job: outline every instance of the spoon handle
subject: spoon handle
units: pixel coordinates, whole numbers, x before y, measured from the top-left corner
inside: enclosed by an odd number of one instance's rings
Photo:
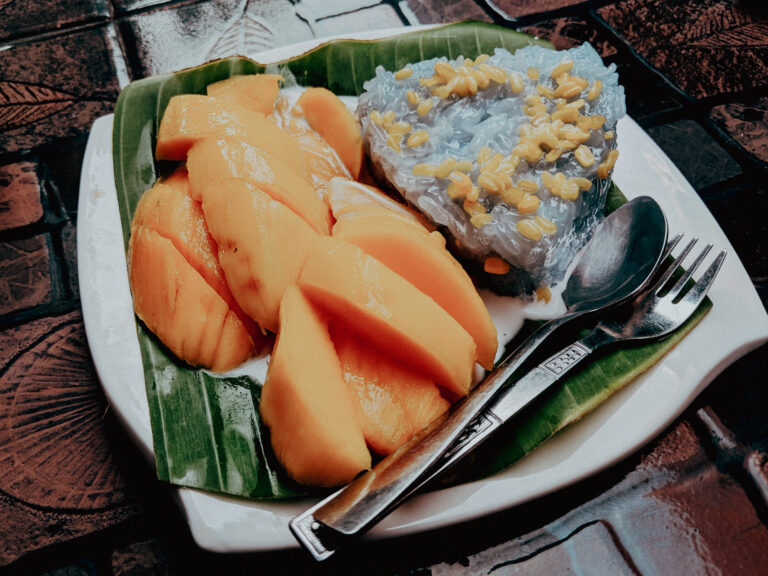
[[[561,379],[572,369],[591,354],[596,349],[614,340],[603,331],[595,330],[586,337],[567,346],[545,360],[512,385],[505,388],[487,405],[467,427],[464,432],[442,456],[438,462],[423,479],[420,488],[439,476],[480,445],[498,429]]]
[[[467,427],[487,406],[536,349],[560,327],[579,315],[574,312],[544,324],[517,349],[500,363],[468,396],[458,403],[443,420],[413,439],[342,489],[291,520],[290,527],[297,539],[319,561],[330,556],[344,540],[361,534],[395,508],[427,479],[430,470],[440,462],[443,454],[455,444]]]

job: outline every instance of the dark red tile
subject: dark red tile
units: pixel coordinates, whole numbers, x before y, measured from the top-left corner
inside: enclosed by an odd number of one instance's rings
[[[713,108],[710,113],[710,117],[723,131],[749,154],[759,161],[768,164],[768,97],[763,96],[747,101],[740,101],[719,105]]]
[[[541,22],[522,28],[523,32],[548,40],[552,43],[557,50],[564,50],[576,47],[586,42],[590,43],[604,59],[617,54],[617,49],[607,35],[590,23],[581,18],[575,17],[563,17]]]
[[[7,529],[0,531],[0,565],[40,548],[79,537],[114,525],[137,513],[139,508],[119,466],[117,453],[111,448],[106,428],[111,419],[107,417],[108,405],[99,386],[88,349],[80,311],[53,318],[46,318],[0,332],[0,488],[0,514]]]
[[[475,20],[489,22],[492,20],[485,11],[475,2],[471,0],[459,0],[454,2],[446,3],[439,0],[407,0],[406,5],[414,17],[412,24],[448,23],[463,20]]]
[[[584,0],[543,0],[535,2],[528,0],[495,0],[494,3],[498,9],[511,18],[514,18],[538,13],[547,12],[562,8],[569,7],[584,3]]]
[[[0,315],[8,314],[52,302],[54,295],[54,285],[52,275],[52,259],[50,238],[46,235],[39,235],[29,238],[9,241],[0,243]]]
[[[122,58],[119,54],[113,54],[112,50],[116,45],[113,28],[109,27],[88,29],[67,35],[60,35],[26,43],[15,44],[0,52],[0,150],[9,153],[36,147],[58,138],[73,137],[86,133],[96,118],[112,111],[119,91],[119,65],[113,57]]]
[[[74,299],[79,299],[79,289],[77,269],[77,247],[76,228],[71,222],[67,222],[61,230],[61,243],[63,248],[65,259],[65,279],[69,291]]]
[[[647,129],[650,135],[659,146],[671,159],[696,190],[724,181],[741,173],[741,169],[737,162],[697,123],[691,120],[681,120]]]
[[[765,217],[768,212],[768,189],[763,182],[756,187],[729,187],[723,190],[709,191],[700,195],[733,246],[751,279],[756,286],[768,284],[768,231],[768,222]],[[768,308],[768,301],[763,297],[763,302]],[[765,430],[768,439],[768,425]],[[761,380],[751,380],[751,384]],[[768,374],[762,375],[768,379]],[[768,395],[764,398],[768,401]]]
[[[768,391],[763,383],[768,382],[768,344],[745,356],[725,369],[709,386],[700,399],[715,414],[720,425],[726,430],[731,443],[738,442],[750,449],[768,453],[768,420],[765,416],[765,408],[768,404]]]
[[[10,37],[18,37],[48,30],[54,30],[71,26],[75,24],[97,20],[105,20],[110,17],[108,0],[69,0],[65,2],[44,2],[25,0],[1,0],[0,5],[0,40]]]
[[[156,540],[147,540],[128,545],[115,550],[111,557],[112,563],[112,576],[154,575],[159,576],[171,574],[160,541]]]
[[[588,42],[593,46],[608,64],[616,64],[620,82],[625,88],[628,114],[638,121],[648,117],[681,109],[681,105],[670,88],[661,79],[622,55],[612,39],[600,28],[591,22],[579,17],[563,17],[544,21],[525,27],[522,31],[551,41],[556,49],[569,49]]]
[[[740,91],[768,83],[768,26],[764,18],[739,8],[727,0],[682,1],[672,2],[661,0],[627,0],[598,9],[600,16],[623,36],[633,48],[683,90],[695,98],[699,98]]]
[[[38,222],[43,216],[43,192],[36,163],[23,161],[0,167],[0,231],[6,230]]]

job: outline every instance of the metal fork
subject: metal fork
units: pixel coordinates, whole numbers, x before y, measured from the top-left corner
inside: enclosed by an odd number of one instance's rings
[[[698,281],[688,289],[687,283],[713,246],[708,245],[674,284],[671,278],[698,240],[693,239],[671,264],[661,266],[649,288],[628,305],[618,309],[608,317],[600,321],[591,333],[547,359],[514,384],[503,390],[429,470],[404,494],[392,495],[386,472],[379,478],[373,477],[366,488],[364,497],[355,493],[346,494],[343,489],[291,520],[290,527],[296,537],[316,559],[321,560],[329,556],[348,539],[360,535],[393,510],[417,489],[447,469],[482,442],[496,430],[597,349],[616,342],[659,338],[670,333],[685,322],[702,302],[725,258],[725,251],[720,252]],[[681,236],[677,236],[666,251],[671,253]]]
[[[421,487],[441,474],[474,449],[501,426],[554,384],[598,348],[621,341],[657,339],[669,334],[684,323],[693,313],[704,299],[725,258],[726,252],[722,250],[696,283],[688,289],[688,283],[713,246],[707,245],[683,274],[670,288],[671,279],[698,240],[693,238],[671,264],[662,264],[648,288],[632,301],[600,321],[590,334],[552,355],[514,384],[505,389],[475,418],[462,435],[430,470],[419,485]],[[670,243],[666,250],[667,257],[683,236],[678,234]]]

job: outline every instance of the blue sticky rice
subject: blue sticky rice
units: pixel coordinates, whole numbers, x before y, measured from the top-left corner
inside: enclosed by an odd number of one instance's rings
[[[602,213],[615,157],[617,121],[626,113],[624,92],[613,64],[607,67],[589,43],[570,50],[558,52],[531,45],[512,53],[500,48],[489,59],[477,61],[433,59],[407,65],[396,80],[395,74],[378,66],[375,77],[367,82],[357,104],[364,140],[375,174],[399,192],[407,202],[424,213],[448,234],[450,247],[469,260],[492,287],[504,293],[521,293],[560,282],[575,253],[582,247]],[[468,70],[503,70],[507,78],[512,74],[519,83],[490,81],[478,89],[448,94],[435,89],[450,83],[448,77],[435,72],[439,61],[468,76]],[[483,162],[490,154],[504,159],[508,188],[523,189],[538,197],[538,209],[519,209],[511,197],[482,184]],[[583,130],[578,144],[590,151],[595,163],[579,162],[573,143],[567,142],[567,131],[575,127],[575,122],[551,122],[558,109],[570,103],[578,108],[580,117],[604,117],[602,125]],[[520,140],[547,122],[567,149],[550,154],[553,146],[542,144],[539,158],[523,154]],[[456,181],[457,173],[432,175],[436,167],[449,165],[455,159],[471,181],[476,198],[457,194],[450,184]],[[551,175],[561,179],[585,178],[577,197],[564,198],[551,183]],[[483,264],[489,256],[500,258],[511,266],[507,273],[482,274]],[[552,94],[572,77],[588,81],[588,85],[556,97]],[[408,147],[408,137],[422,130],[429,134],[426,142]],[[544,231],[539,239],[520,232],[531,224]],[[552,78],[552,71],[568,60],[574,63],[564,76],[557,70],[558,78]],[[432,108],[426,114],[417,105],[430,100]],[[596,80],[602,84],[598,96],[594,96]],[[530,221],[519,227],[520,220]]]

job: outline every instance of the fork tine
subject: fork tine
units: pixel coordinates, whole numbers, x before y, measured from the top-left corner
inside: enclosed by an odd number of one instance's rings
[[[672,251],[677,245],[682,238],[684,233],[678,233],[668,241],[665,248],[662,258],[662,260],[666,258],[670,255]]]
[[[712,244],[708,244],[701,252],[669,291],[667,296],[675,299],[681,293],[689,279],[690,279],[703,260],[712,248]]]
[[[665,268],[663,272],[653,285],[652,290],[657,294],[663,289],[670,277],[680,265],[683,260],[691,250],[697,241],[697,238],[693,238],[683,249],[676,259]]]
[[[696,283],[688,292],[681,301],[691,304],[696,308],[706,295],[717,274],[721,267],[726,256],[726,250],[722,250]]]

